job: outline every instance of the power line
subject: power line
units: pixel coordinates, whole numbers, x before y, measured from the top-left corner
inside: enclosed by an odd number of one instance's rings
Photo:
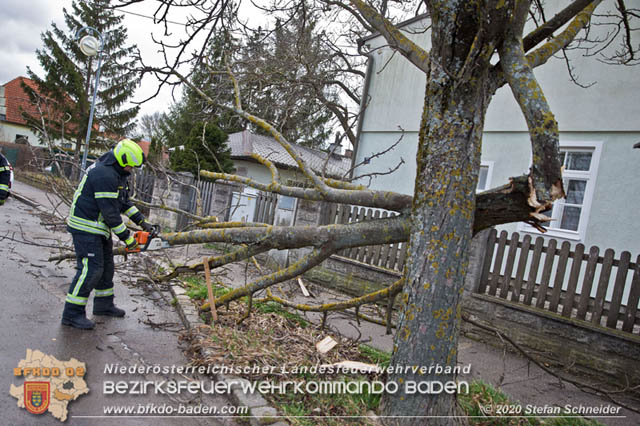
[[[121,9],[120,8],[120,12],[145,18],[152,20],[156,23],[156,19],[155,17],[146,15],[129,11]],[[183,26],[187,26],[187,24],[178,22],[172,21],[166,19],[161,22],[165,22],[169,23]]]

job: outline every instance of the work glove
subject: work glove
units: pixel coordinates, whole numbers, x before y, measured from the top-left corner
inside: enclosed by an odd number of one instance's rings
[[[125,243],[129,251],[134,251],[138,249],[140,247],[139,246],[136,240],[133,236],[131,236],[125,240]]]
[[[160,229],[159,225],[155,225],[151,224],[145,220],[146,221],[143,221],[141,225],[140,225],[145,232],[150,232],[151,236],[155,236],[159,233]]]

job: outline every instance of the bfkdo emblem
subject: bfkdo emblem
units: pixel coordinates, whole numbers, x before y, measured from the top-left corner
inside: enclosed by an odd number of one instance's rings
[[[24,381],[24,400],[25,408],[30,412],[34,414],[41,414],[47,411],[50,400],[50,382],[36,382]]]

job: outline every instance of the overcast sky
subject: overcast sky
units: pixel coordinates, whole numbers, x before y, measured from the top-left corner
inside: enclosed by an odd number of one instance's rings
[[[0,73],[0,84],[4,84],[17,76],[27,76],[27,66],[43,77],[44,73],[36,58],[35,51],[42,46],[41,33],[50,28],[52,22],[56,22],[61,29],[67,30],[63,17],[63,8],[71,9],[72,0],[2,0],[0,11]],[[152,31],[159,35],[163,32],[164,26],[154,25],[152,20],[125,12],[123,24],[128,30],[128,42],[139,47],[146,62],[153,62],[157,49],[151,38]],[[168,90],[161,93],[159,97],[142,105],[140,115],[152,113],[156,111],[166,111],[172,101],[171,94]],[[154,93],[157,83],[152,77],[144,78],[141,86],[135,93],[134,100],[142,100]],[[151,0],[143,3],[127,7],[128,12],[146,15],[152,15],[158,4]],[[178,25],[170,25],[170,30],[180,35],[182,28]],[[185,22],[184,16],[173,15],[170,19],[177,22]]]

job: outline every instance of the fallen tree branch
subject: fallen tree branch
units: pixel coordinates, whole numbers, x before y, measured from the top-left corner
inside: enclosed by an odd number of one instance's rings
[[[240,288],[235,289],[220,297],[216,301],[216,306],[220,306],[243,297],[251,295],[258,291],[269,287],[275,284],[294,278],[300,275],[319,264],[336,251],[334,246],[330,245],[318,249],[314,249],[311,253],[305,256],[293,264],[286,268],[262,277],[255,281]],[[209,303],[202,305],[201,310],[210,310]]]
[[[404,278],[401,278],[388,287],[365,295],[360,297],[354,298],[344,301],[328,303],[320,305],[313,305],[299,304],[277,297],[267,290],[267,299],[295,309],[307,312],[325,312],[346,309],[376,302],[397,294],[401,291],[404,283]]]

